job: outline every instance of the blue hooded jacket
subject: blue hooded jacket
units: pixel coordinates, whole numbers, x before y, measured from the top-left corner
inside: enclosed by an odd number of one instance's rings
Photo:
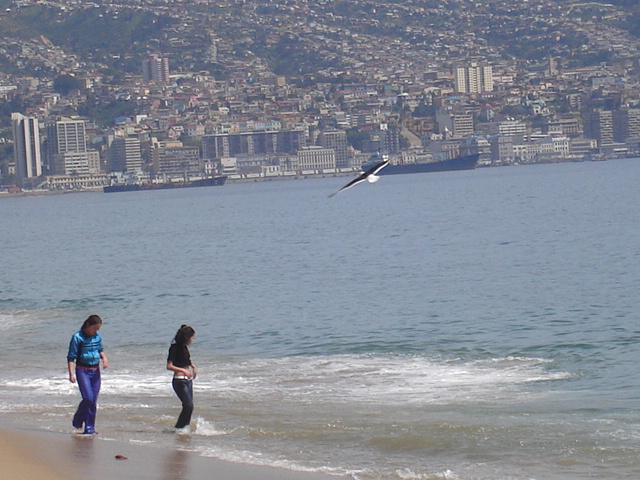
[[[67,358],[68,362],[75,361],[77,366],[92,367],[98,366],[101,360],[100,353],[103,351],[102,338],[99,332],[94,336],[85,336],[81,330],[72,336],[69,346]]]

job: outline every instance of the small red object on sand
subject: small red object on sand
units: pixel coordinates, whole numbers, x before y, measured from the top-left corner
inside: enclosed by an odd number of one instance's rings
[[[127,457],[126,457],[122,455],[117,455],[114,457],[118,460],[127,460]]]

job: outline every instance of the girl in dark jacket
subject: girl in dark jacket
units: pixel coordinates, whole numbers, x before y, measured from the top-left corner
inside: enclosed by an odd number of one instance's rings
[[[187,325],[182,325],[177,332],[169,350],[167,361],[167,369],[174,372],[172,383],[173,389],[182,403],[182,410],[175,426],[176,429],[183,429],[189,426],[194,407],[193,398],[193,380],[197,375],[197,367],[192,363],[188,347],[193,341],[195,336],[195,332],[193,328]]]

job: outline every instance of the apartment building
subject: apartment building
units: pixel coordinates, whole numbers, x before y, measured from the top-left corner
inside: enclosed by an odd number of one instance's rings
[[[640,109],[630,109],[626,108],[626,109],[617,110],[613,112],[613,134],[615,142],[623,143],[630,138],[636,138],[640,137]]]
[[[153,169],[154,173],[166,176],[175,179],[183,179],[202,175],[204,170],[204,164],[200,157],[198,147],[186,147],[180,142],[161,142],[154,140],[152,146],[152,153]]]
[[[142,65],[143,80],[147,83],[154,83],[158,85],[165,85],[170,83],[169,59],[158,54],[153,54],[143,60]]]
[[[584,128],[585,136],[589,138],[595,138],[598,142],[598,146],[610,145],[614,143],[614,135],[613,112],[609,110],[596,110],[590,113],[585,117]]]
[[[480,93],[493,91],[493,68],[489,65],[480,65],[475,62],[465,66],[459,66],[454,69],[454,81],[456,93]]]
[[[343,168],[348,167],[349,163],[348,154],[348,144],[346,131],[342,130],[329,130],[320,132],[317,141],[318,145],[335,151],[336,168]]]
[[[47,127],[46,151],[50,169],[55,175],[71,175],[97,173],[101,171],[99,152],[88,149],[87,144],[86,124],[84,119],[76,117],[60,117]]]
[[[143,166],[143,161],[140,141],[137,137],[125,136],[118,136],[109,138],[108,157],[108,170],[112,172],[128,172],[141,171]]]
[[[462,139],[473,135],[475,130],[473,115],[469,114],[462,114],[454,113],[450,111],[441,110],[436,113],[436,121],[438,125],[439,132],[447,139]]]
[[[281,130],[277,131],[262,131],[216,134],[202,136],[202,143],[203,158],[211,160],[223,157],[233,157],[241,155],[286,154],[294,154],[300,149],[307,146],[306,134],[304,130]]]

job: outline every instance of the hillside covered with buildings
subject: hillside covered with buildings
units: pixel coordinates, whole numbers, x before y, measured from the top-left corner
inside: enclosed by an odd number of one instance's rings
[[[355,171],[375,152],[387,153],[395,163],[427,162],[479,152],[482,165],[504,165],[541,162],[579,161],[640,153],[640,8],[635,1],[616,0],[609,3],[530,0],[407,0],[190,1],[130,0],[105,6],[87,1],[0,1],[0,190],[33,189],[56,190],[101,188],[114,173],[130,172],[145,178],[179,179],[221,175],[234,179]]]

